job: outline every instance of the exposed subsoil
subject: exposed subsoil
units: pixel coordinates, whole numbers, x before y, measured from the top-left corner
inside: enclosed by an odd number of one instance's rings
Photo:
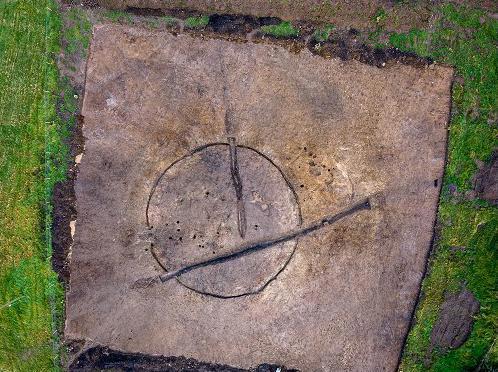
[[[418,283],[433,225],[432,220],[443,164],[451,68],[418,69],[397,64],[387,71],[359,63],[343,63],[336,59],[329,61],[304,53],[293,55],[282,49],[249,43],[239,44],[161,32],[150,32],[138,27],[107,25],[96,28],[85,94],[85,134],[88,148],[78,178],[78,239],[72,257],[73,269],[68,303],[67,336],[74,338],[87,338],[125,350],[162,355],[183,355],[249,368],[263,361],[282,362],[304,370],[319,370],[329,366],[346,369],[363,366],[366,370],[388,366],[394,370]],[[352,198],[353,188],[348,179],[369,180],[353,189],[358,197],[382,190],[389,191],[389,204],[375,211],[358,215],[355,225],[306,237],[306,244],[282,278],[266,289],[264,295],[224,302],[187,295],[184,289],[172,282],[130,293],[127,286],[147,273],[157,272],[147,252],[148,241],[130,238],[143,223],[143,199],[150,189],[147,185],[167,164],[196,145],[218,141],[225,131],[222,108],[211,111],[213,102],[222,102],[223,91],[230,92],[230,107],[237,113],[233,125],[244,144],[269,152],[299,189],[304,215],[311,221],[344,205]],[[422,230],[409,245],[421,248],[400,254],[399,250],[413,225]],[[335,173],[330,188],[327,172],[315,172],[316,161],[345,171]],[[382,292],[399,293],[398,282],[405,286],[402,299],[391,302]],[[386,220],[384,233],[375,234],[373,215]],[[352,296],[377,305],[375,313],[351,300]],[[313,162],[302,158],[304,144],[313,155]],[[385,324],[396,324],[394,333],[385,333]],[[213,320],[209,306],[224,316]],[[350,150],[360,142],[367,153]],[[344,344],[349,344],[348,359],[342,358]],[[218,78],[224,66],[228,80]],[[165,334],[156,324],[169,324]],[[251,82],[247,90],[243,86],[246,76]],[[325,316],[317,318],[314,305]],[[117,77],[108,81],[110,68]],[[348,264],[354,255],[356,267]],[[332,258],[329,247],[337,247]],[[178,101],[178,106],[163,103]],[[414,159],[414,150],[422,154]],[[118,155],[114,148],[124,149]],[[330,329],[330,318],[336,319]],[[164,68],[166,62],[175,67]],[[435,168],[426,168],[431,161]],[[360,88],[364,95],[355,94]],[[141,315],[149,313],[153,319]]]
[[[82,353],[78,357],[69,367],[69,371],[74,372],[86,372],[93,371],[110,370],[118,372],[123,371],[136,371],[201,372],[241,372],[246,370],[235,368],[225,365],[219,365],[199,362],[193,359],[181,357],[172,357],[154,356],[136,353],[126,353],[110,349],[106,347],[98,346],[89,349]],[[296,371],[273,365],[263,364],[249,371],[253,372],[276,372],[274,371],[289,372]]]
[[[327,58],[339,58],[344,61],[351,60],[357,60],[363,63],[381,68],[391,63],[401,63],[419,67],[423,67],[432,63],[432,59],[420,57],[412,53],[403,52],[395,48],[377,49],[371,47],[365,43],[366,39],[364,34],[355,29],[333,31],[326,42],[316,42],[311,36],[316,26],[309,22],[301,22],[297,25],[301,31],[301,37],[289,39],[281,39],[266,35],[262,35],[258,30],[261,26],[278,24],[281,20],[275,17],[258,17],[242,15],[224,14],[215,14],[210,17],[209,25],[205,29],[193,30],[184,29],[185,32],[202,38],[206,37],[227,40],[235,42],[249,42],[277,44],[297,53],[307,47],[314,54]],[[74,189],[74,182],[77,172],[77,168],[74,162],[75,157],[83,152],[84,140],[82,133],[83,116],[78,116],[77,124],[73,130],[68,142],[72,161],[68,173],[66,182],[56,184],[53,197],[54,210],[53,239],[53,266],[63,282],[67,283],[69,276],[69,269],[67,263],[67,257],[72,241],[70,224],[76,217]],[[62,56],[59,66],[62,76],[68,77],[79,96],[83,97],[84,72],[86,59],[77,53],[69,61],[76,69],[67,68],[66,56]],[[132,21],[139,26],[144,26],[148,17],[152,16],[156,17],[168,15],[182,19],[199,13],[194,11],[180,10],[169,10],[138,8],[129,8],[128,12],[136,17]],[[86,0],[81,3],[88,8],[98,8],[97,0]],[[180,32],[179,26],[164,27],[173,32]],[[72,5],[74,1],[63,1],[64,9]]]
[[[177,32],[183,31],[196,36],[228,40],[236,42],[249,42],[277,44],[297,53],[306,48],[312,52],[325,58],[339,58],[344,61],[352,59],[381,68],[392,63],[401,63],[419,67],[423,67],[432,63],[431,59],[422,58],[410,53],[405,53],[395,49],[382,50],[373,48],[366,44],[366,36],[355,29],[335,30],[327,41],[318,43],[311,36],[317,25],[311,22],[301,22],[295,23],[301,31],[301,36],[294,39],[279,39],[261,34],[257,29],[264,25],[278,24],[281,19],[274,17],[259,17],[235,15],[216,15],[211,15],[209,25],[203,30],[180,30],[178,26],[169,27],[170,31]],[[172,371],[240,371],[231,367],[201,363],[192,359],[169,357],[158,357],[140,354],[123,353],[102,347],[95,347],[83,352],[70,366],[70,370],[83,371],[109,369],[126,371],[131,370],[155,371],[159,370]],[[54,212],[54,221],[52,229],[53,239],[53,266],[64,285],[68,284],[70,274],[67,259],[72,243],[70,223],[76,219],[76,200],[74,190],[74,184],[77,174],[77,165],[72,161],[68,173],[68,180],[55,186],[53,197]],[[200,13],[193,11],[180,10],[168,11],[141,9],[128,9],[134,16],[134,23],[141,25],[151,16],[161,16],[167,14],[183,18]],[[78,116],[77,124],[73,129],[72,134],[69,140],[71,160],[83,152],[84,140],[82,133],[83,116]],[[70,73],[71,80],[77,88],[79,96],[83,97],[83,88],[81,82],[85,80],[79,68],[77,73]],[[276,366],[261,365],[253,371],[276,371]],[[84,0],[83,5],[93,9],[98,6],[97,0]],[[62,68],[64,74],[69,74],[68,69]],[[98,7],[89,11],[99,11]],[[282,367],[281,371],[288,371]],[[84,60],[77,63],[85,63]]]

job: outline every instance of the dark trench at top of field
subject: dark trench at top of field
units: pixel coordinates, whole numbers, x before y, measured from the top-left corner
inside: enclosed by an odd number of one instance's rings
[[[354,28],[345,29],[337,28],[330,24],[307,21],[286,21],[276,17],[258,17],[250,15],[228,14],[220,14],[216,13],[208,15],[191,10],[183,9],[157,9],[130,7],[123,11],[119,10],[105,10],[97,7],[98,11],[103,12],[102,21],[146,28],[159,31],[166,30],[173,33],[187,33],[195,37],[222,39],[234,42],[245,42],[264,43],[282,46],[292,52],[298,53],[305,49],[316,55],[326,58],[338,58],[344,61],[354,60],[380,68],[387,67],[392,64],[400,63],[416,67],[427,67],[435,62],[429,57],[423,57],[411,52],[402,51],[394,47],[380,48],[372,44],[365,33]],[[97,3],[86,3],[87,7],[96,7]]]

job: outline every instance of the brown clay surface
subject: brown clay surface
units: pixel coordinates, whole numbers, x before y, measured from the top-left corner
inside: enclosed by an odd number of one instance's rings
[[[306,370],[394,370],[408,327],[430,245],[441,176],[444,164],[452,69],[438,66],[419,68],[390,62],[382,69],[353,61],[327,60],[305,51],[295,55],[278,46],[229,42],[109,25],[96,27],[89,60],[83,109],[85,149],[76,184],[78,218],[71,258],[71,282],[67,297],[66,338],[85,339],[125,351],[184,357],[246,368],[268,363]],[[304,225],[334,213],[362,198],[379,192],[373,209],[360,211],[335,224],[298,238],[295,252],[285,269],[260,293],[224,300],[197,293],[172,280],[132,289],[136,280],[165,272],[152,256],[145,211],[151,190],[161,172],[199,146],[226,141],[228,132],[237,138],[237,144],[255,149],[278,166],[296,193]],[[254,197],[255,202],[274,208],[273,201]],[[203,172],[196,172],[192,182],[195,186]],[[235,212],[228,219],[234,232]],[[199,207],[199,217],[207,211]]]

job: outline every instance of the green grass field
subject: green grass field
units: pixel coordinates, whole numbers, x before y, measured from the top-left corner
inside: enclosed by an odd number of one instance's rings
[[[80,8],[73,8],[66,12],[65,19],[69,23],[63,34],[61,17],[54,0],[0,0],[0,371],[40,371],[59,370],[63,350],[59,341],[63,309],[63,290],[51,268],[51,193],[54,183],[64,179],[67,167],[68,149],[62,142],[68,135],[78,108],[73,89],[66,78],[59,78],[55,58],[62,44],[66,56],[77,53],[86,53],[91,25]],[[453,104],[450,131],[448,161],[438,215],[441,232],[431,257],[413,327],[410,332],[401,365],[403,371],[439,371],[498,370],[498,345],[496,341],[498,325],[498,208],[479,200],[470,200],[464,196],[472,189],[472,179],[479,161],[488,161],[494,149],[498,148],[498,49],[498,22],[481,11],[447,5],[435,7],[436,21],[431,29],[412,30],[403,34],[391,33],[381,42],[379,38],[388,13],[380,10],[373,21],[378,29],[371,36],[372,44],[379,46],[393,46],[455,66],[457,78],[453,88]],[[464,345],[456,350],[427,352],[431,333],[446,292],[458,290],[463,283],[474,293],[481,305],[470,337]],[[103,17],[116,22],[131,23],[131,16],[121,12],[105,12]],[[280,37],[294,37],[295,32],[286,28],[270,30]],[[329,27],[316,32],[316,38],[325,40],[333,28]],[[456,195],[449,192],[450,185],[458,191]],[[462,250],[451,250],[453,246],[466,247]],[[75,67],[69,64],[65,68],[73,72]]]
[[[57,69],[53,58],[59,47],[59,17],[54,3],[48,0],[0,1],[0,371],[45,371],[58,369],[60,350],[57,330],[60,323],[63,295],[55,273],[51,269],[50,228],[50,193],[54,182],[62,177],[65,170],[54,165],[60,164],[66,153],[61,146],[60,137],[55,120],[55,94],[57,87]]]

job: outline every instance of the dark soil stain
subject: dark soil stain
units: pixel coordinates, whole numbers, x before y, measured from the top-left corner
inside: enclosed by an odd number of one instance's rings
[[[484,166],[479,170],[474,178],[474,188],[478,197],[489,202],[494,205],[498,205],[498,151],[495,151],[488,165]]]
[[[130,7],[126,10],[130,13],[140,16],[151,16],[160,17],[165,15],[163,11],[161,9],[143,8],[134,7]]]
[[[77,165],[72,161],[69,167],[66,180],[55,185],[52,198],[53,210],[52,235],[52,265],[54,270],[58,275],[61,282],[67,287],[69,281],[70,271],[69,267],[68,256],[73,240],[71,235],[70,222],[76,219],[76,198],[74,189],[74,185],[77,174]],[[74,160],[77,155],[83,153],[84,144],[84,140],[82,132],[83,117],[78,114],[76,124],[68,141],[69,142],[71,159]]]
[[[270,17],[263,17],[259,18],[251,16],[245,16],[222,14],[224,15],[215,14],[210,16],[209,22],[208,26],[212,32],[219,33],[238,34],[243,35],[249,33],[262,26],[269,25],[274,25],[281,22],[280,18]]]
[[[304,21],[296,22],[295,26],[300,30],[300,36],[291,38],[279,38],[269,35],[262,34],[259,30],[260,26],[277,24],[281,22],[280,18],[270,17],[259,18],[250,16],[228,15],[215,14],[210,17],[210,22],[205,28],[197,30],[184,30],[193,36],[207,37],[237,42],[244,42],[251,41],[256,43],[277,44],[297,54],[307,47],[312,54],[327,58],[339,58],[344,61],[351,60],[356,60],[366,64],[382,68],[391,63],[400,63],[417,67],[423,67],[433,63],[433,59],[420,57],[414,53],[404,52],[394,48],[382,49],[372,47],[368,45],[365,36],[355,29],[343,30],[338,29],[331,32],[328,40],[321,42],[315,41],[312,35],[317,28],[315,23]]]
[[[428,359],[425,364],[430,364],[430,354],[435,348],[443,351],[460,347],[467,339],[471,332],[473,323],[473,318],[479,310],[480,304],[471,292],[464,287],[460,292],[447,295],[444,302],[441,307],[439,316],[432,330],[428,355]]]
[[[65,182],[61,182],[56,184],[53,191],[53,208],[52,243],[52,266],[54,270],[58,275],[60,280],[66,285],[68,284],[70,271],[67,259],[72,240],[69,222],[76,217],[76,212],[74,202],[75,198],[74,189],[74,178]]]
[[[98,346],[89,349],[78,356],[69,367],[69,371],[74,372],[83,372],[109,370],[117,372],[136,371],[201,372],[240,372],[244,371],[259,372],[277,372],[275,371],[287,372],[296,371],[273,365],[263,364],[253,369],[248,370],[240,369],[224,365],[205,363],[200,362],[190,358],[180,357],[172,357],[154,356],[136,353],[126,353],[110,349],[106,347]]]

